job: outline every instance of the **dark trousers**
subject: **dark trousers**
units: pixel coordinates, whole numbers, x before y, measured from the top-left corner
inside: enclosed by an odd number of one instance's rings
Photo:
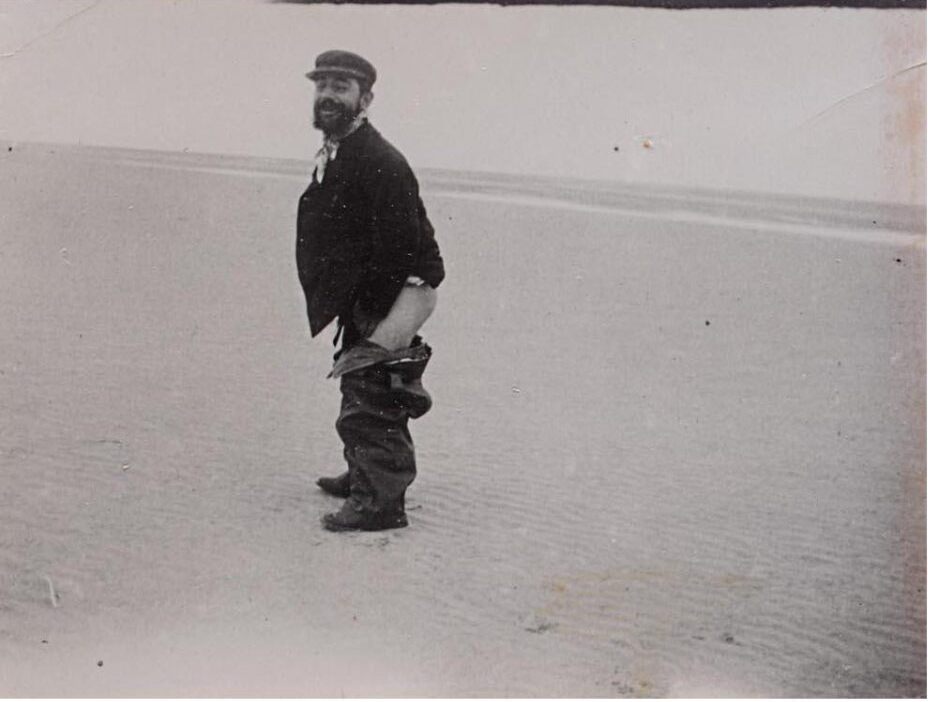
[[[431,408],[431,398],[421,385],[421,378],[430,357],[430,350],[427,356],[414,361],[400,361],[376,364],[341,376],[342,403],[336,427],[344,445],[344,456],[347,463],[351,496],[360,509],[373,512],[403,512],[405,491],[416,477],[415,449],[408,427],[408,419],[419,417]]]

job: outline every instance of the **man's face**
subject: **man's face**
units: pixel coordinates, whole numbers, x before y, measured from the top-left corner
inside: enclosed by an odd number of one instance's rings
[[[369,93],[362,95],[360,84],[356,79],[334,76],[322,76],[315,81],[314,126],[328,135],[337,134],[347,129],[360,112],[367,107]]]

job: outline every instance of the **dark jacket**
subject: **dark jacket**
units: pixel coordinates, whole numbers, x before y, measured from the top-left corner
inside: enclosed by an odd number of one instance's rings
[[[315,336],[338,316],[343,324],[350,320],[354,304],[358,304],[365,314],[378,319],[386,316],[408,277],[415,274],[436,288],[444,277],[443,261],[419,193],[417,180],[402,154],[385,140],[373,126],[366,122],[340,142],[336,157],[327,164],[323,184],[313,181],[299,199],[296,253],[299,278],[304,291],[311,334]]]

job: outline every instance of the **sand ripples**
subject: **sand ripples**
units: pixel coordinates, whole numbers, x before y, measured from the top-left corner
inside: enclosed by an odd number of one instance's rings
[[[892,358],[923,359],[922,268],[909,249],[824,238],[790,238],[580,212],[436,196],[429,204],[450,267],[426,336],[437,352],[425,378],[436,408],[413,426],[421,472],[407,498],[412,528],[388,534],[332,535],[318,529],[318,515],[338,505],[311,485],[316,476],[340,471],[335,385],[323,380],[331,354],[324,341],[309,345],[292,264],[293,177],[252,179],[247,172],[150,169],[73,156],[22,158],[15,183],[0,170],[7,216],[0,233],[0,515],[0,645],[20,670],[40,671],[42,660],[81,660],[85,646],[103,646],[116,661],[126,640],[184,667],[164,641],[192,656],[199,641],[241,663],[221,671],[196,658],[212,678],[245,685],[248,649],[275,670],[279,693],[626,696],[681,695],[890,696],[924,694],[924,448],[907,427],[919,425],[920,372]],[[325,653],[384,662],[380,684],[326,673]],[[54,207],[39,206],[39,184],[60,194]],[[87,691],[103,689],[77,671],[67,680]],[[77,175],[100,186],[99,198],[75,185]],[[58,287],[45,285],[52,260]],[[173,695],[195,687],[156,687]]]

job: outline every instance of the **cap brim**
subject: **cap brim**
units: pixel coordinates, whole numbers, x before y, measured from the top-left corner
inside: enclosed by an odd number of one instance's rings
[[[369,80],[369,77],[358,71],[354,71],[350,69],[336,68],[323,68],[315,69],[305,74],[308,79],[313,80],[326,76],[332,76],[346,78],[353,78],[360,81],[364,81]]]

